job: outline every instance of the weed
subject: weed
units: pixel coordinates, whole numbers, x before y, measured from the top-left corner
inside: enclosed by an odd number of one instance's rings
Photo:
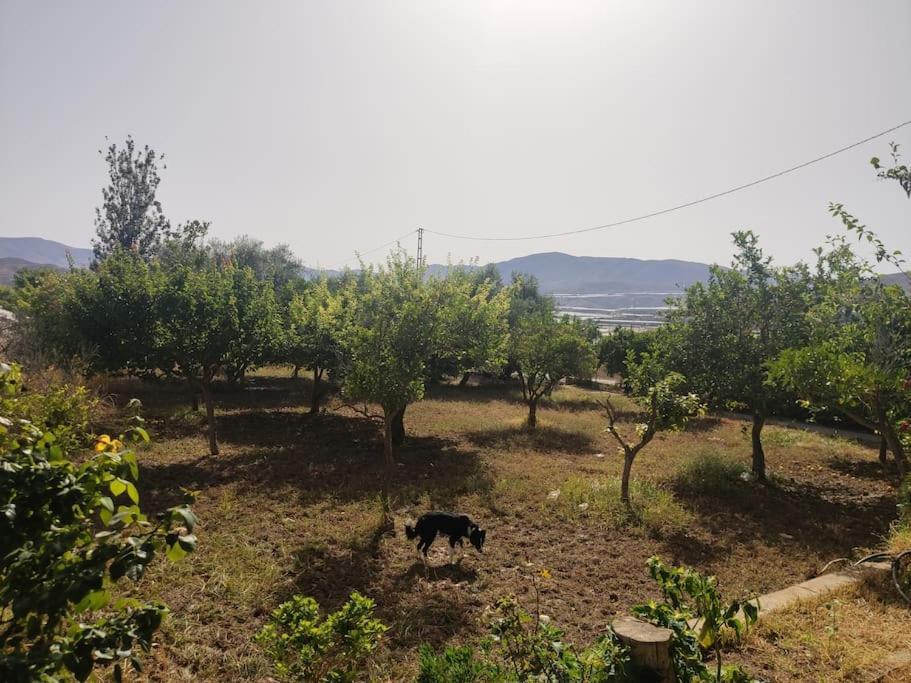
[[[701,449],[696,454],[682,465],[674,476],[673,481],[676,488],[689,493],[705,495],[722,494],[728,494],[741,488],[744,483],[742,478],[748,471],[746,467],[740,463],[725,457],[715,450]]]
[[[593,479],[575,476],[567,479],[558,490],[560,494],[547,496],[548,502],[556,505],[560,515],[568,519],[591,518],[613,527],[638,526],[650,533],[668,535],[684,530],[691,522],[691,514],[677,502],[671,492],[647,481],[634,480],[631,484],[632,511],[621,502],[619,494],[621,485],[619,477],[597,478]]]

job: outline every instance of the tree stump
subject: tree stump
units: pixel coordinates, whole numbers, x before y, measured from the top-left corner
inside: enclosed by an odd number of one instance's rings
[[[670,655],[670,648],[672,633],[670,629],[658,627],[630,616],[622,616],[613,621],[612,626],[620,641],[630,648],[630,657],[635,665],[653,671],[657,676],[656,680],[662,683],[675,683],[676,679]]]

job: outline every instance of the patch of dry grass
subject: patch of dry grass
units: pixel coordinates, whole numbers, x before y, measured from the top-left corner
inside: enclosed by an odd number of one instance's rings
[[[761,617],[759,623],[731,658],[745,664],[751,673],[769,681],[816,681],[822,682],[867,680],[883,672],[881,663],[895,652],[911,648],[911,610],[900,600],[886,577],[879,577],[832,593],[819,600],[802,602],[788,609]]]

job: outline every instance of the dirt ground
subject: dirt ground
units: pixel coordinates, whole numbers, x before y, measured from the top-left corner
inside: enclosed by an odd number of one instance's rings
[[[190,413],[184,385],[115,380],[108,386],[117,405],[136,395],[143,400],[154,443],[140,454],[142,506],[151,513],[179,500],[181,487],[200,491],[195,509],[201,521],[198,552],[179,565],[158,564],[139,588],[169,605],[171,613],[144,676],[154,680],[259,680],[271,675],[271,666],[252,639],[276,605],[296,593],[313,596],[327,609],[337,608],[354,589],[377,600],[377,615],[391,627],[369,673],[376,680],[400,680],[413,672],[417,645],[468,642],[485,631],[484,609],[500,596],[513,593],[530,609],[532,573],[546,567],[552,576],[542,584],[541,609],[579,645],[592,641],[617,614],[658,594],[645,572],[645,559],[654,554],[717,575],[724,592],[731,597],[777,589],[813,576],[827,561],[879,545],[895,513],[895,474],[880,471],[875,448],[846,439],[778,427],[767,428],[764,437],[772,483],[760,486],[738,476],[749,463],[749,440],[740,421],[708,417],[693,422],[685,432],[658,435],[636,460],[632,478],[665,497],[648,525],[616,519],[594,504],[582,511],[569,491],[589,482],[608,482],[620,472],[620,459],[604,424],[600,391],[565,386],[539,412],[539,429],[531,434],[522,427],[526,411],[514,386],[438,386],[406,412],[407,440],[397,451],[393,486],[396,535],[380,534],[379,484],[383,471],[380,433],[375,423],[342,407],[308,416],[309,382],[278,375],[279,370],[252,376],[244,391],[218,393],[221,456],[208,457],[200,417]],[[488,530],[483,555],[467,549],[459,564],[448,566],[448,545],[437,541],[428,573],[402,532],[402,524],[435,507],[467,513]],[[727,463],[725,471],[700,478],[704,461]],[[632,432],[633,406],[612,393],[628,420]]]

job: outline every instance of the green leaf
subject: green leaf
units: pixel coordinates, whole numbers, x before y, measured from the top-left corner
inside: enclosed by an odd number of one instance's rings
[[[115,478],[110,484],[110,489],[113,495],[116,497],[122,494],[127,488],[127,482],[119,478]]]
[[[126,482],[126,491],[128,496],[134,504],[139,504],[139,494],[137,489],[135,485],[131,482]]]
[[[182,545],[178,542],[174,542],[168,549],[166,555],[168,559],[173,562],[176,562],[184,558],[189,553],[180,546]]]

